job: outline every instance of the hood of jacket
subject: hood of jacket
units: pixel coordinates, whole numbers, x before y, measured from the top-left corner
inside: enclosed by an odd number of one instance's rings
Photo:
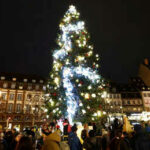
[[[56,131],[47,136],[46,140],[50,140],[58,142],[62,141],[61,140],[61,136],[59,131]]]

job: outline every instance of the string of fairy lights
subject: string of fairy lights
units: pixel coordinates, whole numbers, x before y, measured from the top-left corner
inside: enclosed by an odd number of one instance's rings
[[[98,63],[95,62],[99,60],[99,56],[97,53],[95,56],[95,60],[92,65],[94,66],[93,68],[89,67],[90,66],[84,65],[88,62],[88,58],[90,58],[93,54],[93,46],[88,44],[89,35],[88,34],[85,28],[85,25],[83,21],[78,21],[79,19],[79,13],[74,6],[71,5],[65,15],[59,27],[62,34],[59,35],[57,42],[58,44],[61,48],[57,50],[54,51],[53,56],[53,69],[55,73],[51,74],[51,78],[52,78],[55,84],[55,89],[59,88],[62,83],[64,90],[65,88],[65,99],[67,106],[67,117],[68,119],[71,124],[76,113],[78,107],[82,107],[83,106],[82,102],[79,102],[81,95],[84,99],[88,99],[91,97],[96,99],[97,95],[101,95],[101,93],[87,93],[89,92],[78,94],[80,93],[75,92],[75,85],[72,81],[72,78],[82,78],[82,77],[91,82],[91,84],[86,88],[89,90],[93,88],[92,85],[100,83],[101,78],[97,71],[99,66]],[[79,48],[86,49],[86,51],[78,54],[74,56],[74,59],[70,59],[70,54],[73,53],[74,49],[73,45],[72,38],[78,35],[78,37],[75,42],[75,43]],[[75,83],[78,83],[78,87],[82,86],[82,85],[79,81],[79,79],[76,79]],[[59,111],[60,112],[59,108],[56,109],[52,111],[55,113]],[[87,110],[83,109],[82,108],[82,113],[85,114]],[[49,99],[50,103],[54,103],[52,99],[52,98]],[[62,72],[62,77],[60,77],[60,72]],[[86,106],[88,107],[89,110],[90,106]],[[73,21],[73,19],[75,20],[77,21]],[[93,116],[95,115],[94,113]]]

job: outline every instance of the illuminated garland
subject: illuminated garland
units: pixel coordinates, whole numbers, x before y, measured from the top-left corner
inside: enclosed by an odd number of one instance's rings
[[[92,57],[93,53],[93,46],[89,45],[88,44],[87,40],[88,37],[87,32],[84,26],[84,22],[82,21],[75,21],[79,19],[79,14],[74,6],[70,6],[68,11],[67,11],[61,24],[60,25],[60,30],[62,34],[59,37],[57,42],[61,49],[55,50],[53,54],[54,63],[53,65],[53,69],[55,73],[50,76],[54,80],[55,86],[56,84],[55,89],[59,88],[62,84],[65,91],[65,99],[67,106],[67,116],[69,120],[70,123],[72,123],[74,117],[77,111],[78,107],[83,105],[81,102],[79,105],[79,100],[80,98],[79,93],[75,92],[75,85],[72,81],[72,79],[80,78],[84,78],[89,81],[93,84],[97,84],[99,83],[101,78],[98,74],[97,69],[100,66],[94,62],[93,65],[93,69],[85,65],[86,61],[87,62],[86,58]],[[76,41],[77,46],[80,48],[86,48],[87,51],[86,51],[85,55],[80,55],[74,56],[74,63],[76,63],[79,65],[74,66],[73,62],[69,59],[69,56],[73,51],[74,50],[72,41],[73,35],[79,35],[79,37]],[[80,94],[86,98],[84,99],[88,99],[90,95],[87,93],[82,93]],[[95,98],[97,94],[93,93],[92,93],[91,97]],[[99,59],[98,53],[96,56],[96,61],[100,60]],[[59,73],[62,72],[62,77],[60,80]],[[58,107],[56,110],[53,110],[54,113],[58,111],[59,111]],[[82,113],[85,114],[86,110],[82,109]],[[92,88],[91,85],[87,88],[90,89]],[[76,19],[73,22],[72,19]],[[52,102],[52,99],[50,99],[50,102]],[[88,106],[88,109],[90,109],[90,106]],[[82,37],[81,35],[82,32]],[[81,85],[80,83],[79,86]]]

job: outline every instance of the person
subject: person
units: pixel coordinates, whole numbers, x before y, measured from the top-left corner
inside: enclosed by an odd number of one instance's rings
[[[133,150],[150,150],[150,138],[148,134],[144,132],[142,126],[140,125],[135,125],[134,127],[135,133],[132,138],[131,141],[132,141],[131,144]]]
[[[70,129],[73,130],[69,133],[68,142],[70,149],[71,150],[82,150],[82,145],[76,133],[77,132],[77,128],[78,127],[74,126]]]
[[[99,141],[98,143],[98,140],[95,135],[95,131],[94,130],[90,130],[89,133],[89,137],[86,138],[83,144],[83,148],[85,148],[87,150],[100,150],[101,149],[101,145]]]
[[[54,132],[49,134],[45,139],[44,144],[42,148],[42,150],[60,150],[60,145],[59,144],[61,140],[60,132],[56,131]]]
[[[32,142],[32,139],[30,137],[26,136],[22,136],[18,142],[16,146],[15,150],[34,150]]]
[[[88,136],[87,130],[85,129],[83,129],[81,133],[81,137],[84,142],[85,140]]]
[[[111,150],[130,150],[128,147],[126,143],[122,137],[122,131],[118,129],[117,131],[116,129],[115,136],[110,143],[109,148]]]
[[[102,134],[102,138],[101,143],[102,141],[101,145],[102,143],[102,150],[107,150],[108,146],[109,140],[108,132],[105,130],[103,130]]]
[[[8,131],[10,130],[6,131],[5,135],[4,136],[4,141],[6,142],[5,146],[6,144],[6,148],[4,149],[8,150],[12,150],[12,146],[11,145],[13,138],[13,136],[12,131]]]

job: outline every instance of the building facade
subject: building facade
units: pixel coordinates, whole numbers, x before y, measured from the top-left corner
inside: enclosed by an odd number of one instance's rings
[[[29,76],[21,75],[15,74],[17,75],[5,74],[0,74],[0,127],[3,128],[7,127],[8,128],[17,128],[21,130],[25,127],[28,126],[34,126],[32,125],[40,126],[43,122],[45,118],[45,114],[42,108],[44,104],[44,100],[43,95],[44,97],[44,91],[46,90],[45,81],[44,79],[34,76]]]
[[[140,64],[139,69],[138,75],[144,82],[146,86],[150,86],[150,66],[149,61],[150,60],[146,59],[145,58],[144,63]]]

